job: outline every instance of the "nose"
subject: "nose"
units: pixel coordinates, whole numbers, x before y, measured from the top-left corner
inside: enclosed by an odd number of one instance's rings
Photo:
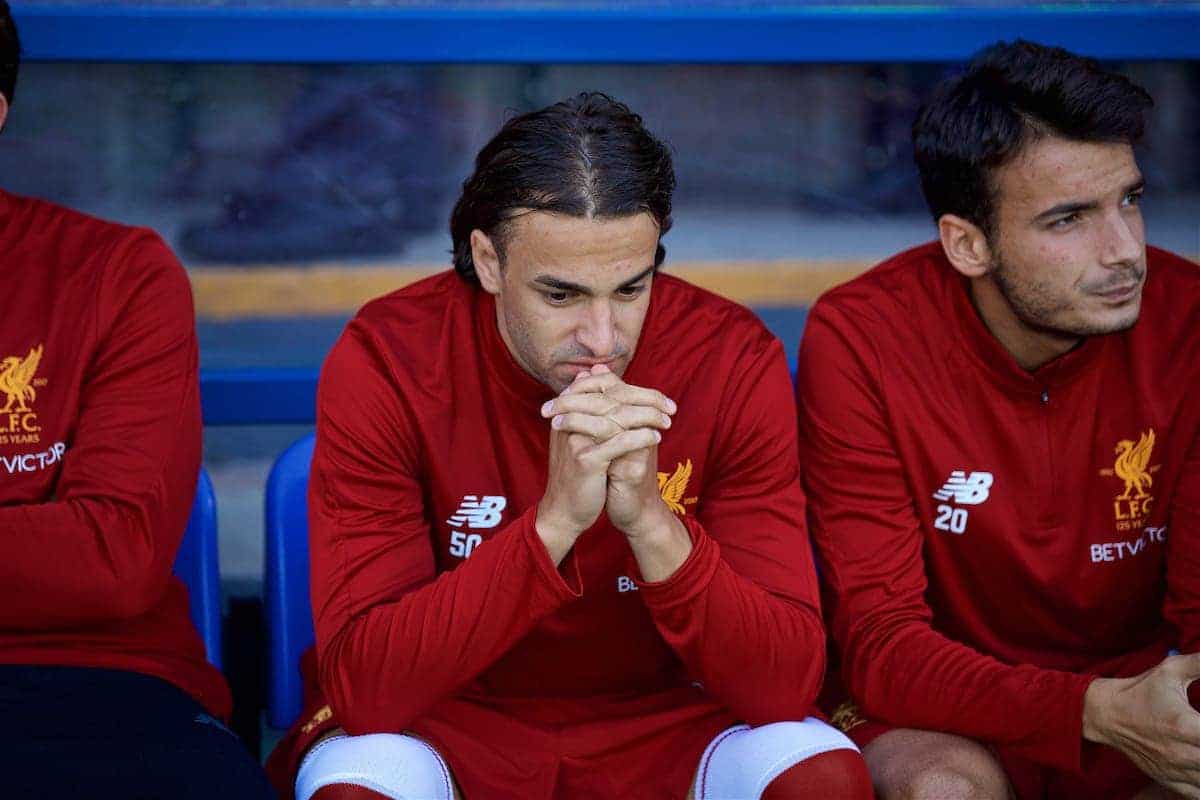
[[[577,339],[591,354],[593,358],[603,359],[612,356],[616,341],[615,319],[609,301],[605,298],[595,298],[587,305],[576,335]]]
[[[1113,268],[1126,268],[1139,262],[1144,250],[1144,229],[1140,214],[1117,213],[1109,217],[1105,226],[1101,257],[1102,262],[1105,266]]]

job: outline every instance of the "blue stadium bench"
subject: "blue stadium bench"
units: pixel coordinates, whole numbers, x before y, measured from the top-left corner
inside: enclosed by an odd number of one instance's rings
[[[208,660],[220,670],[222,663],[222,633],[221,594],[218,557],[216,504],[213,486],[207,471],[201,468],[195,497],[185,533],[174,564],[174,572],[188,588],[192,620],[203,640]]]
[[[264,600],[268,646],[268,675],[267,698],[268,723],[272,728],[287,729],[302,711],[302,689],[299,670],[299,659],[302,652],[314,642],[309,587],[309,557],[307,503],[307,488],[315,435],[309,434],[293,444],[278,457],[268,477],[265,496]]]

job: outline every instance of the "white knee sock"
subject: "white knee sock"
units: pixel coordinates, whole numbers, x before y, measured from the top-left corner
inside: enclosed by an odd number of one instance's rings
[[[371,734],[359,736],[338,736],[322,741],[306,754],[298,771],[295,788],[296,800],[308,800],[319,789],[330,784],[343,783],[365,787],[395,800],[453,800],[449,769],[441,757],[430,745],[415,737],[398,734]]]
[[[695,786],[695,800],[758,800],[768,785],[784,771],[808,758],[837,749],[859,750],[854,743],[838,730],[820,720],[810,717],[801,722],[779,722],[754,728],[744,725],[732,727],[717,735],[709,745],[701,759]]]

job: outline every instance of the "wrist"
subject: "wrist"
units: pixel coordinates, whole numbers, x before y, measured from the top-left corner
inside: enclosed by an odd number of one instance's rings
[[[582,529],[549,510],[544,503],[539,503],[535,517],[535,530],[556,565],[560,563],[581,533]]]
[[[674,513],[667,507],[660,497],[656,497],[656,501],[649,504],[636,519],[616,527],[631,541],[648,541],[670,533],[674,530],[676,525],[682,527]]]
[[[640,528],[634,533],[626,532],[626,538],[644,581],[648,583],[657,583],[669,579],[688,558],[693,546],[687,527],[664,505],[666,516],[653,522],[647,521],[646,528]]]
[[[1111,744],[1108,735],[1112,710],[1115,700],[1115,692],[1118,687],[1119,679],[1105,678],[1095,678],[1088,686],[1084,695],[1082,719],[1082,738],[1088,741],[1103,744]]]

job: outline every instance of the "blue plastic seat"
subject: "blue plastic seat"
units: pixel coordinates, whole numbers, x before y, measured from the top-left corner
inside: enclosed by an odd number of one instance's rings
[[[267,698],[268,724],[277,729],[288,728],[302,711],[302,689],[299,667],[300,654],[314,642],[309,586],[309,555],[307,501],[307,488],[315,438],[312,433],[294,443],[278,457],[268,477],[265,499],[264,601],[268,646],[268,675]]]
[[[188,524],[175,561],[173,571],[184,583],[189,590],[191,619],[202,637],[209,662],[220,669],[222,665],[222,633],[221,592],[218,556],[216,500],[212,482],[206,470],[202,466]]]

